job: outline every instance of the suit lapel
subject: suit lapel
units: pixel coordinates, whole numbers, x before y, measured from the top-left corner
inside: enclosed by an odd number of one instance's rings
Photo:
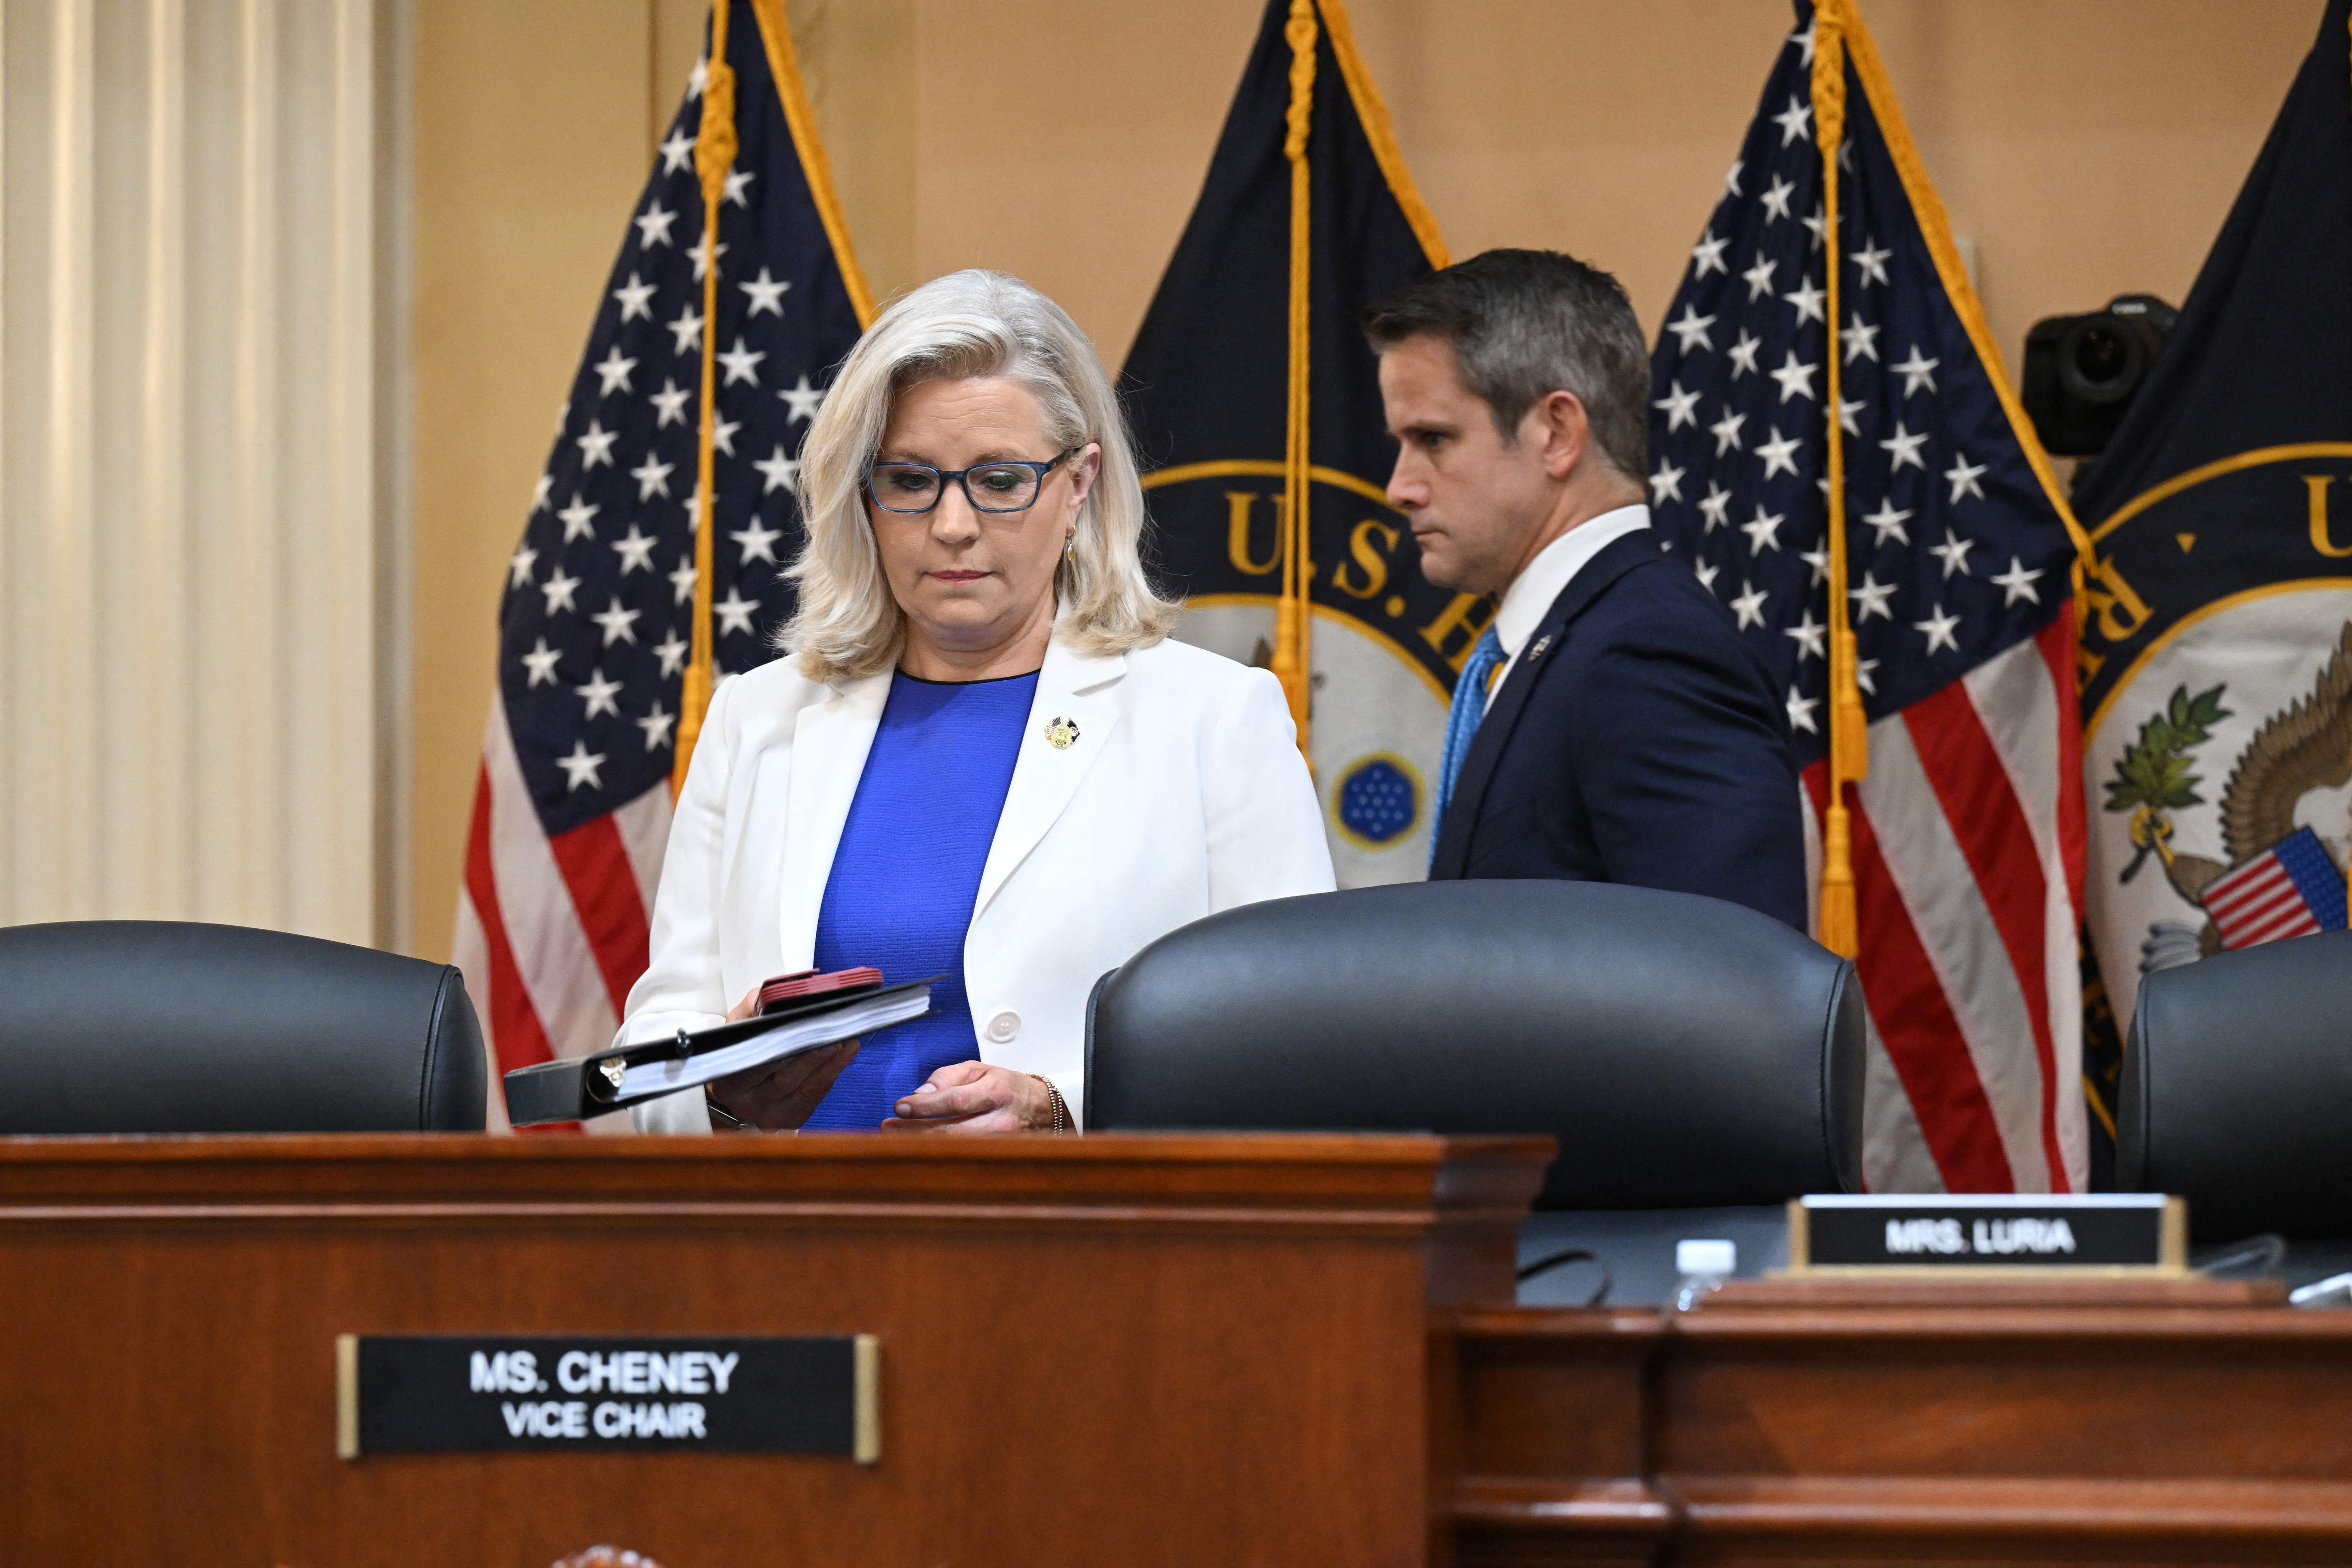
[[[1569,624],[1617,579],[1654,553],[1654,535],[1645,528],[1612,541],[1583,566],[1562,590],[1530,638],[1476,729],[1440,831],[1439,846],[1431,869],[1432,879],[1460,877],[1466,866],[1471,832],[1483,810],[1484,798],[1517,722],[1546,664],[1557,653]]]
[[[836,685],[831,699],[802,708],[796,719],[787,799],[783,856],[779,880],[781,953],[787,967],[806,964],[813,951],[820,908],[835,855],[892,685],[891,671]]]
[[[1108,744],[1121,710],[1110,695],[1126,666],[1122,657],[1099,658],[1078,654],[1057,640],[1050,643],[1041,670],[1031,713],[1021,735],[1015,765],[973,907],[975,920],[1061,815]],[[1067,746],[1055,747],[1046,732],[1059,719],[1076,727]]]

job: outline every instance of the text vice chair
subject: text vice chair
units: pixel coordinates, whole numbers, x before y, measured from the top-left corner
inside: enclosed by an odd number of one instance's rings
[[[485,1124],[487,1066],[479,1024],[456,967],[288,933],[226,925],[154,922],[80,922],[0,929],[0,1134],[294,1133],[481,1130]]]

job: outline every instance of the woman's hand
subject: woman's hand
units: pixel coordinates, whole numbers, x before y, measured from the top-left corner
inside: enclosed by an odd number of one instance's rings
[[[707,1097],[721,1110],[766,1132],[795,1130],[803,1126],[859,1050],[860,1041],[855,1039],[799,1054],[783,1061],[717,1080],[706,1088]],[[727,1015],[730,1022],[750,1019],[755,1010],[758,992],[756,987]]]
[[[972,1060],[935,1070],[927,1082],[896,1103],[894,1118],[880,1124],[884,1133],[1004,1133],[1051,1129],[1055,1120],[1051,1094],[1044,1082],[1031,1075]]]

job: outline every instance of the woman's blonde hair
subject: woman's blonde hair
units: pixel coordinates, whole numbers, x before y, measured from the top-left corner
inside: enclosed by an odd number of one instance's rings
[[[897,396],[911,386],[933,381],[1002,376],[1025,386],[1036,399],[1047,439],[1058,450],[1099,444],[1100,471],[1076,522],[1074,538],[1055,577],[1057,639],[1095,655],[1129,652],[1166,637],[1178,611],[1151,587],[1140,559],[1147,514],[1130,439],[1108,377],[1088,340],[1061,308],[1029,285],[1003,274],[972,268],[937,278],[895,301],[869,328],[848,356],[818,413],[802,453],[801,496],[807,541],[789,572],[798,582],[798,610],[775,638],[810,680],[827,681],[877,674],[896,663],[904,635],[904,617],[883,575],[863,491]]]

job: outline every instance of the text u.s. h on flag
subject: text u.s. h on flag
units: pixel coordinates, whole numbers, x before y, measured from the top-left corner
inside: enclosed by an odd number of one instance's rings
[[[489,716],[466,860],[454,951],[484,1020],[494,1084],[502,1071],[607,1047],[647,956],[650,911],[671,815],[670,784],[698,601],[697,476],[702,457],[700,387],[715,388],[709,640],[715,675],[747,669],[773,656],[766,634],[792,612],[793,586],[781,573],[799,546],[798,454],[835,368],[856,341],[868,298],[847,246],[793,60],[782,0],[730,0],[723,57],[731,65],[736,151],[720,186],[715,300],[705,291],[704,201],[696,151],[712,72],[698,62],[631,220],[510,567],[500,617],[498,694]],[[501,1095],[491,1095],[491,1124],[505,1126]]]
[[[1833,593],[1843,594],[1867,728],[1867,770],[1850,796],[1859,970],[1870,1028],[1864,1174],[1873,1190],[2080,1190],[2087,1177],[2076,941],[2085,836],[2073,682],[2072,520],[2000,371],[1978,306],[1871,42],[1848,0],[1824,0],[1819,18],[1800,0],[1797,23],[1673,304],[1654,358],[1652,507],[1667,543],[1727,605],[1780,687],[1814,811],[1828,805]],[[1818,34],[1826,51],[1825,90],[1843,79],[1834,228],[1826,212],[1814,65]],[[1829,420],[1842,432],[1846,559],[1833,563],[1829,542]]]

